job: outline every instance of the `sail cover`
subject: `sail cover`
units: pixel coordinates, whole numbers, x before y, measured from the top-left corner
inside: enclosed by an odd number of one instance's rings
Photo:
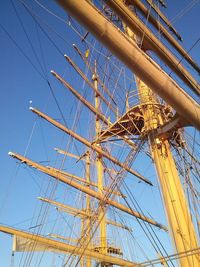
[[[16,252],[24,252],[39,251],[37,252],[42,251],[57,252],[61,253],[61,250],[56,250],[58,249],[52,248],[52,247],[45,244],[36,240],[31,240],[27,238],[22,237],[14,235],[13,238],[13,251]]]

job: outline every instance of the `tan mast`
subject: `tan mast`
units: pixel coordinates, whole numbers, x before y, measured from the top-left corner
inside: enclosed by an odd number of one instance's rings
[[[169,140],[161,136],[157,137],[154,130],[159,126],[164,124],[165,117],[159,105],[155,95],[149,87],[140,79],[136,78],[139,96],[144,119],[144,127],[143,134],[147,136],[150,142],[150,146],[152,155],[155,165],[161,189],[162,196],[167,217],[172,241],[173,241],[177,252],[180,254],[184,252],[198,248],[198,244],[194,226],[191,217],[180,179],[170,147]],[[195,267],[200,265],[200,258],[198,254],[191,256],[178,259],[181,267],[195,266]],[[129,37],[133,39],[135,35],[128,27],[126,32]]]
[[[183,117],[188,123],[200,130],[200,107],[186,92],[172,79],[147,55],[132,42],[103,16],[92,4],[84,0],[57,0],[62,6],[84,26],[115,55],[140,78],[156,93],[175,109],[179,115]]]
[[[198,248],[198,245],[195,231],[189,210],[185,198],[181,183],[170,148],[169,141],[161,137],[159,139],[154,135],[153,130],[163,123],[163,119],[162,112],[155,107],[156,100],[154,98],[151,90],[140,80],[138,80],[138,89],[141,96],[141,103],[149,102],[152,101],[152,104],[148,104],[145,106],[142,105],[145,123],[145,130],[149,137],[152,154],[161,188],[162,196],[170,228],[171,237],[174,242],[176,249],[178,253]],[[194,256],[182,258],[179,261],[181,267],[195,266],[199,266],[200,262],[200,259],[198,255],[194,255]]]
[[[178,253],[197,248],[197,239],[189,211],[187,206],[182,187],[170,149],[168,140],[164,140],[155,136],[155,129],[164,123],[160,110],[154,107],[156,101],[152,96],[149,86],[163,97],[165,101],[172,105],[175,109],[195,126],[200,130],[200,107],[169,78],[154,65],[147,62],[143,53],[138,51],[135,46],[127,41],[104,17],[99,14],[93,6],[84,0],[72,1],[59,1],[76,19],[89,29],[92,33],[110,49],[142,79],[146,82],[144,83],[139,79],[139,91],[145,92],[145,98],[140,100],[142,104],[147,102],[152,101],[152,105],[142,106],[143,110],[145,126],[145,131],[149,133],[152,152],[160,182],[167,215],[173,239]],[[200,262],[198,256],[183,258],[179,259],[182,267],[194,266],[198,266]],[[196,122],[194,123],[191,118],[196,115]],[[140,60],[140,64],[137,63],[137,53]],[[187,106],[186,102],[189,103],[192,105]],[[134,50],[134,54],[129,52]],[[177,213],[182,215],[177,217]],[[176,101],[176,92],[178,97]],[[168,95],[170,91],[171,96]],[[192,111],[190,114],[190,107]]]
[[[171,237],[174,243],[177,252],[180,254],[184,252],[198,248],[198,243],[194,226],[193,224],[180,179],[175,163],[171,150],[169,140],[161,136],[157,137],[154,131],[159,126],[164,124],[165,119],[163,115],[164,114],[157,104],[159,103],[152,91],[144,82],[137,78],[137,82],[141,105],[144,117],[144,132],[149,138],[151,150],[157,173],[161,189],[164,204],[169,226]],[[198,254],[188,257],[180,258],[178,261],[181,267],[196,266],[200,266],[200,258]],[[130,39],[133,35],[130,29],[126,32],[131,34]]]
[[[100,250],[99,251],[104,254],[107,254],[107,239],[106,226],[106,222],[105,207],[100,210],[99,217],[100,222],[99,223],[99,228],[100,232],[99,241]],[[98,191],[102,196],[103,198],[104,178],[104,170],[102,162],[102,155],[99,153],[97,153],[96,163],[97,175],[98,187]],[[95,72],[92,78],[94,83],[95,91],[95,101],[96,115],[99,111],[100,104],[99,97],[98,82],[97,75],[96,60],[95,63],[95,69],[94,67]],[[99,135],[101,130],[101,125],[98,116],[96,116],[95,123],[96,137],[98,138]],[[101,263],[101,267],[104,267],[104,263]],[[100,144],[96,144],[97,147]]]
[[[160,185],[165,209],[169,225],[170,232],[172,240],[179,255],[185,251],[193,250],[198,248],[198,244],[194,226],[193,224],[180,179],[170,147],[169,140],[161,136],[157,137],[154,130],[161,125],[163,125],[165,119],[162,111],[159,105],[155,95],[149,87],[140,79],[136,78],[139,96],[144,119],[144,127],[143,134],[147,136],[150,142],[151,153],[154,161]],[[200,258],[198,254],[191,256],[178,259],[181,267],[196,266],[200,266]],[[126,33],[132,40],[135,36],[131,29],[127,28]]]
[[[178,190],[181,186],[181,185],[172,155],[170,149],[168,140],[164,140],[162,136],[156,136],[154,130],[160,125],[164,124],[164,119],[159,109],[159,105],[154,106],[157,102],[152,95],[151,89],[138,78],[138,87],[139,91],[145,92],[145,97],[141,97],[141,107],[143,110],[146,134],[149,134],[153,157],[154,159],[160,181],[169,221],[173,238],[178,252],[191,251],[197,249],[197,242],[194,229],[190,215],[188,211],[186,202],[184,197],[183,190]],[[84,250],[70,245],[63,246],[61,242],[50,240],[40,236],[34,236],[34,235],[6,227],[0,225],[0,230],[8,233],[20,235],[26,238],[32,239],[51,247],[62,251],[69,252],[74,249],[76,255],[84,255],[89,258],[87,267],[91,267],[91,262],[90,257],[112,264],[115,264],[123,266],[135,266],[136,264],[132,263],[113,257],[105,255],[105,251],[100,252],[98,256],[94,252],[89,249]],[[15,157],[33,167],[35,167],[48,174],[53,176],[58,179],[67,181],[58,171],[50,170],[23,157],[16,154],[11,153],[11,156]],[[87,186],[81,186],[82,191],[87,192],[86,205],[86,210],[90,213],[90,196],[96,196],[96,198],[101,199],[100,194],[96,195],[90,190],[86,190],[85,188],[90,186],[89,163],[89,156],[86,161],[88,164],[86,167],[86,176]],[[195,255],[180,260],[182,267],[195,266],[199,265],[199,257]],[[99,190],[103,191],[103,168],[101,160],[96,162],[99,175],[98,184]],[[77,140],[81,140],[88,144],[88,146],[96,151],[102,158],[103,151],[94,148],[97,144],[91,144],[86,140],[71,131],[67,130],[72,136],[75,135]],[[97,79],[94,78],[94,83],[96,90],[95,108],[98,114],[98,84]],[[101,236],[106,236],[106,228],[105,230],[106,221],[100,220],[105,223],[99,226],[104,230],[101,232]],[[177,219],[175,210],[178,210],[184,220]],[[100,122],[96,121],[97,136]],[[114,162],[117,164],[123,168],[120,162]],[[141,178],[137,173],[132,171],[132,173]],[[101,242],[102,248],[104,248],[105,243]],[[112,202],[106,202],[112,205]],[[163,168],[165,170],[163,176]],[[52,123],[52,120],[47,119]],[[75,186],[76,183],[71,183]],[[89,218],[87,218],[88,222],[89,224]],[[156,114],[158,111],[159,115]],[[110,156],[112,160],[114,159]],[[101,216],[104,217],[102,213]]]
[[[85,232],[89,233],[88,234],[88,236],[87,236],[89,244],[88,245],[87,249],[91,249],[92,246],[91,241],[92,241],[91,238],[91,218],[92,217],[88,216],[84,218],[82,218],[82,225],[83,235],[82,235],[83,237]],[[88,187],[90,187],[89,184],[91,182],[90,175],[90,153],[88,150],[86,153],[86,168],[85,172],[86,180],[88,183]],[[91,214],[91,198],[90,196],[86,194],[86,210],[85,208],[86,214]],[[91,257],[85,257],[81,259],[81,263],[83,267],[91,267]],[[89,229],[88,232],[87,231],[87,229]],[[86,264],[86,265],[84,264],[85,262]]]

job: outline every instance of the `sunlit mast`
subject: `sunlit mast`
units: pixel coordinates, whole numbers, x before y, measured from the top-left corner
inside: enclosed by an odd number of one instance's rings
[[[171,238],[172,239],[177,252],[179,253],[193,249],[198,248],[198,243],[194,227],[188,205],[186,201],[183,189],[171,150],[169,139],[173,138],[173,133],[176,133],[178,146],[185,146],[177,125],[174,127],[175,131],[163,132],[162,134],[158,135],[155,130],[159,127],[161,127],[168,121],[170,116],[173,116],[172,112],[168,106],[161,105],[158,99],[151,89],[140,79],[136,78],[136,81],[138,89],[138,93],[140,100],[140,106],[142,111],[144,122],[143,132],[141,134],[149,140],[151,153],[155,166],[161,189],[162,197],[168,221]],[[200,258],[198,254],[191,257],[179,258],[180,267],[197,266],[200,264]],[[132,40],[137,39],[132,31],[127,26],[126,33]]]
[[[71,253],[80,257],[80,266],[91,267],[92,258],[100,263],[101,267],[117,265],[122,266],[141,266],[139,264],[121,259],[108,254],[106,225],[111,224],[126,229],[127,227],[108,220],[105,215],[106,206],[110,205],[139,219],[165,230],[167,229],[155,221],[109,198],[105,202],[104,197],[110,190],[104,186],[104,169],[102,158],[106,158],[151,186],[150,181],[103,150],[100,144],[119,132],[120,137],[131,146],[135,146],[127,137],[131,131],[149,140],[151,153],[156,168],[168,221],[170,233],[178,255],[186,252],[186,257],[180,257],[179,262],[181,267],[198,266],[200,261],[197,253],[187,255],[188,252],[196,251],[198,244],[196,234],[170,147],[170,142],[173,132],[178,132],[180,128],[186,125],[192,125],[200,130],[200,109],[196,102],[191,98],[163,71],[146,54],[146,49],[151,49],[157,52],[164,61],[192,88],[195,93],[199,94],[200,90],[198,83],[181,65],[177,68],[177,59],[173,56],[154,38],[149,47],[143,46],[143,51],[138,49],[134,36],[140,37],[140,32],[132,26],[133,21],[139,23],[133,13],[129,13],[127,7],[122,0],[111,0],[105,1],[121,18],[125,26],[126,37],[108,21],[104,18],[90,2],[83,0],[68,0],[59,2],[85,26],[132,70],[136,73],[136,80],[140,102],[138,106],[128,108],[122,116],[112,123],[102,114],[99,108],[99,97],[108,106],[108,102],[98,90],[98,72],[95,64],[93,76],[93,85],[65,54],[65,57],[84,79],[93,89],[95,93],[95,106],[89,103],[61,77],[52,70],[52,74],[96,115],[95,126],[96,140],[92,143],[38,110],[31,108],[31,111],[88,147],[85,157],[86,168],[85,179],[50,167],[45,167],[29,159],[15,153],[10,153],[11,156],[48,175],[83,192],[86,196],[85,209],[79,210],[48,199],[40,198],[41,200],[54,205],[72,214],[79,214],[81,221],[81,231],[80,246],[71,245],[58,241],[3,226],[0,226],[1,231],[37,242],[39,246],[45,250],[51,249],[58,252]],[[94,247],[92,241],[92,229],[93,223],[91,205],[91,196],[104,204],[99,210],[98,217],[100,238],[98,246]],[[90,150],[96,151],[97,185],[90,180],[90,169],[91,165]],[[177,111],[175,117],[168,105],[161,105],[155,93],[159,94],[163,99]],[[179,44],[174,42],[174,46],[184,55],[184,51]],[[188,62],[199,71],[192,59],[187,57]],[[152,37],[148,30],[144,29],[147,40]],[[101,132],[100,121],[106,125],[106,129]],[[136,1],[142,12],[146,12],[143,5]],[[119,251],[113,247],[111,253],[120,255]],[[129,121],[129,128],[123,126],[125,121]],[[173,42],[168,33],[164,31],[165,35]],[[92,190],[92,186],[98,187],[98,191]],[[133,4],[134,1],[128,0],[127,4]],[[111,193],[120,195],[119,192],[114,191]],[[151,16],[150,17],[152,22],[157,25]],[[109,107],[116,112],[115,108]],[[181,141],[178,145],[182,146]]]
[[[169,83],[170,79],[166,77],[164,78],[163,74],[157,75],[157,82],[152,70],[154,69],[153,65],[148,68],[148,65],[145,65],[146,71],[143,73],[133,65],[136,70],[136,76],[138,73],[138,87],[139,93],[142,97],[140,98],[144,122],[143,134],[149,137],[152,154],[155,164],[161,187],[162,194],[170,229],[172,240],[173,240],[178,253],[189,250],[194,249],[198,247],[196,233],[193,225],[180,180],[173,158],[168,140],[172,131],[169,126],[169,133],[163,131],[159,136],[155,130],[164,124],[168,123],[164,117],[161,106],[154,96],[151,90],[158,88],[163,76],[164,79],[168,79],[168,83],[163,83],[163,86],[167,86],[162,90],[170,90],[172,86]],[[100,41],[101,41],[118,56],[130,67],[131,63],[131,58],[126,57],[123,51],[123,44],[126,41],[123,38],[119,41],[119,36],[114,35],[115,29],[107,22],[103,24],[103,17],[99,18],[95,17],[95,22],[94,17],[95,9],[92,14],[87,8],[82,6],[82,12],[79,7],[82,4],[88,5],[85,1],[81,1],[82,3],[75,1],[59,1],[62,5],[84,25],[95,34]],[[179,103],[174,91],[171,98],[167,92],[159,92],[165,101],[172,105],[177,112],[199,129],[199,108],[188,95],[183,96],[180,89],[177,88],[180,94]],[[187,257],[180,260],[181,266],[185,267],[194,265],[195,266],[199,266],[199,258],[196,254],[194,257]],[[124,8],[123,1],[116,0],[105,1],[112,6],[120,7],[117,13],[122,17],[126,15],[119,12]],[[190,101],[193,115],[187,110],[188,115],[184,114],[185,109],[182,109],[183,99]],[[198,113],[195,124],[191,119],[194,115],[196,111]],[[140,57],[141,61],[139,64],[143,65],[142,57],[144,57],[141,52]],[[175,129],[181,127],[177,124],[173,128]],[[144,76],[147,85],[142,81]],[[115,47],[111,47],[111,39]],[[120,41],[121,49],[119,48],[118,44]],[[126,19],[130,19],[128,15]],[[109,130],[112,132],[111,126]],[[126,53],[128,49],[126,46]],[[85,20],[86,16],[88,21]]]

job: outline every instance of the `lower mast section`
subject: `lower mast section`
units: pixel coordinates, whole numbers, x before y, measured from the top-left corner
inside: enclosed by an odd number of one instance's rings
[[[151,150],[157,173],[161,189],[162,196],[169,225],[171,237],[178,253],[198,248],[198,245],[195,231],[182,186],[172,153],[170,149],[169,137],[158,137],[155,130],[164,123],[164,116],[161,108],[153,95],[152,91],[140,80],[138,80],[138,89],[141,97],[142,109],[144,117],[144,133],[149,138]],[[200,266],[200,259],[197,253],[196,255],[180,258],[179,261],[181,267]]]
[[[106,254],[108,253],[107,240],[107,233],[105,209],[107,207],[101,207],[101,210],[99,214],[99,227],[100,233],[99,240],[96,241],[100,244],[95,248],[101,253]],[[103,196],[104,178],[104,173],[103,168],[102,157],[99,153],[97,154],[96,163],[97,175],[98,185],[98,189],[99,193]],[[95,108],[98,114],[99,110],[100,104],[98,92],[98,82],[97,71],[96,60],[94,69],[95,73],[94,73],[92,78],[94,83],[94,86],[96,90],[95,95]],[[95,128],[97,137],[99,136],[101,129],[100,121],[99,120],[98,115],[96,115]],[[99,267],[112,267],[113,265],[109,263],[103,262],[99,263]],[[99,144],[96,145],[99,146]]]

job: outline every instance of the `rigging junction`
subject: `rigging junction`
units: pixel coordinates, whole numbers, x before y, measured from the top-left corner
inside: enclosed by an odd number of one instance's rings
[[[86,173],[84,178],[78,177],[51,167],[46,167],[16,153],[9,152],[9,155],[25,164],[81,191],[86,194],[86,210],[77,210],[48,199],[39,198],[43,201],[65,210],[70,214],[80,217],[82,235],[77,246],[69,244],[49,238],[4,226],[0,226],[0,231],[11,234],[19,238],[17,251],[29,251],[26,246],[19,247],[20,242],[29,240],[35,250],[43,250],[74,254],[80,257],[79,261],[81,266],[90,267],[94,258],[102,267],[115,265],[122,266],[148,266],[159,263],[167,267],[167,262],[173,258],[177,258],[181,267],[193,266],[197,267],[200,263],[198,242],[194,227],[170,146],[172,141],[177,147],[184,148],[185,144],[181,128],[192,125],[200,131],[200,106],[146,54],[147,50],[153,50],[185,83],[189,84],[194,92],[199,95],[199,85],[170,52],[166,50],[163,46],[141,22],[129,7],[134,5],[134,1],[110,0],[104,2],[120,17],[124,24],[124,34],[103,16],[100,12],[90,1],[82,0],[69,0],[65,1],[59,0],[58,2],[74,17],[93,34],[130,69],[135,73],[140,104],[131,106],[127,100],[127,109],[123,115],[118,115],[116,110],[99,91],[99,80],[95,65],[93,69],[93,82],[89,81],[69,57],[65,55],[66,60],[72,65],[83,79],[88,83],[95,93],[95,102],[94,106],[85,99],[66,81],[55,71],[51,71],[52,75],[75,95],[82,103],[96,115],[95,126],[96,136],[92,143],[47,115],[34,108],[30,108],[31,111],[83,144],[87,146],[88,152],[84,155],[86,166]],[[114,207],[139,219],[170,233],[176,251],[174,255],[169,256],[143,263],[128,261],[118,257],[124,254],[119,248],[108,244],[107,240],[106,225],[111,224],[126,229],[130,229],[125,225],[107,220],[105,214],[108,206]],[[125,197],[120,191],[120,186],[127,172],[132,174],[138,179],[150,186],[154,185],[148,179],[130,167],[139,146],[130,139],[131,135],[138,136],[144,142],[149,142],[151,154],[157,172],[169,226],[169,228],[140,213],[112,199],[117,194],[121,197]],[[123,163],[102,148],[101,143],[109,142],[112,138],[121,138],[133,149]],[[120,167],[120,171],[114,174],[109,173],[112,181],[108,189],[104,185],[104,157]],[[96,164],[98,179],[98,183],[94,184],[90,178],[90,151],[96,151]],[[199,68],[163,27],[164,35],[180,53],[182,53],[194,68],[199,72]],[[100,110],[100,99],[117,115],[116,121],[112,123]],[[98,244],[92,245],[91,241],[99,226],[100,232],[100,239]],[[91,197],[99,200],[98,208],[93,212],[91,208]],[[146,15],[147,11],[139,1],[135,1],[135,5]],[[141,47],[134,39],[141,38],[144,34],[144,39]],[[150,16],[150,21],[157,26],[154,18]],[[161,102],[159,97],[163,98],[165,102]],[[91,187],[96,187],[98,191],[91,189]],[[88,59],[84,58],[86,64]]]

